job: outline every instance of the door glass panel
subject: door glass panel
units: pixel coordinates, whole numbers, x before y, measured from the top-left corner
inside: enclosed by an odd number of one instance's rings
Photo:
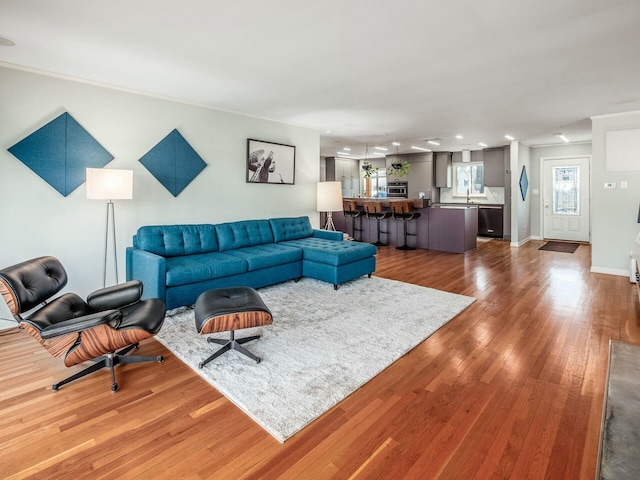
[[[552,167],[553,189],[553,215],[580,215],[580,166],[564,166],[562,167]]]

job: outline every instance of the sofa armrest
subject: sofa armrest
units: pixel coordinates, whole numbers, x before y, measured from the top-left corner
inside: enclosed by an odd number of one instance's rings
[[[143,250],[133,247],[127,247],[126,252],[126,277],[127,281],[134,280],[140,280],[143,285],[143,293],[142,298],[158,298],[166,303],[166,261],[165,257]]]
[[[313,229],[313,237],[317,238],[321,238],[331,240],[342,241],[344,240],[344,236],[342,232],[323,230],[317,229]]]

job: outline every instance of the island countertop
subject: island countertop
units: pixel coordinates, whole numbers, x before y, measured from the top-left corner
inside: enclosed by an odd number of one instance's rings
[[[416,199],[394,198],[375,198],[359,197],[357,198],[344,198],[344,200],[348,200],[355,201],[357,206],[362,207],[366,203],[374,202],[379,203],[384,207],[390,207],[390,203],[403,202],[410,202],[414,209],[428,208],[428,199]]]
[[[476,248],[476,241],[478,222],[478,210],[477,205],[462,204],[458,206],[430,205],[428,199],[380,198],[344,198],[355,202],[359,210],[363,208],[366,203],[379,203],[384,209],[390,209],[391,204],[399,202],[410,202],[417,215],[410,222],[409,232],[411,245],[420,248],[457,253],[461,253]],[[352,236],[361,241],[373,243],[378,240],[377,230],[379,222],[374,218],[368,218],[361,214],[357,221],[345,218],[343,211],[333,212],[333,218],[336,228]],[[403,232],[404,222],[388,217],[381,226],[382,242],[394,245],[400,245],[404,243]],[[362,229],[356,232],[352,231],[354,227]]]

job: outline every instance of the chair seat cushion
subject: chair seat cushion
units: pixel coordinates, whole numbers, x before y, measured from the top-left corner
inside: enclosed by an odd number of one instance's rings
[[[294,262],[302,260],[303,254],[301,249],[279,244],[266,244],[257,246],[243,248],[235,250],[226,251],[225,254],[241,258],[247,262],[248,267],[248,271],[253,271]]]
[[[166,286],[175,286],[189,284],[244,273],[247,271],[247,262],[244,260],[235,256],[215,252],[212,253],[166,258]]]
[[[299,247],[303,250],[303,259],[305,260],[337,266],[348,264],[360,260],[371,257],[377,253],[376,247],[370,244],[357,242],[328,240],[320,238],[311,237],[302,239],[285,242],[284,245]]]

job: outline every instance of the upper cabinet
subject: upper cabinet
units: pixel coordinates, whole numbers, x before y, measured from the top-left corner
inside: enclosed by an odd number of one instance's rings
[[[484,182],[486,187],[504,187],[505,165],[505,149],[510,147],[503,148],[484,149],[483,153],[484,169]]]
[[[435,155],[435,187],[443,187],[452,188],[452,155],[448,152],[437,152]]]
[[[342,185],[342,194],[344,198],[351,198],[356,197],[359,193],[360,179],[359,174],[358,161],[349,159],[327,157],[326,162],[326,181],[340,181]]]
[[[420,193],[424,193],[426,198],[434,200],[433,183],[433,153],[425,153],[423,154],[413,154],[408,156],[408,160],[410,164],[410,168],[408,178],[408,197],[414,199],[419,197]]]

